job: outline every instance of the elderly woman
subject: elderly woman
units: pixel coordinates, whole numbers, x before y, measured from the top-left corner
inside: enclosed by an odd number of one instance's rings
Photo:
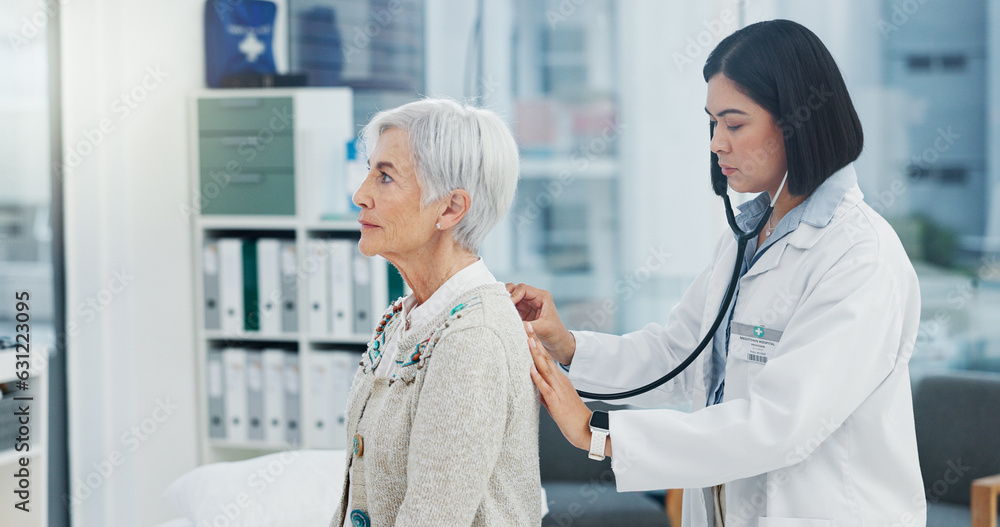
[[[480,242],[511,206],[518,175],[518,153],[510,132],[494,113],[446,100],[427,99],[377,114],[361,133],[364,144],[370,148],[369,173],[353,198],[361,210],[360,250],[367,255],[382,255],[398,269],[413,293],[391,304],[378,324],[352,385],[347,414],[349,457],[342,501],[331,525],[538,526],[541,521],[541,500],[537,447],[538,395],[527,373],[532,365],[523,326],[503,284],[495,279],[477,253]]]

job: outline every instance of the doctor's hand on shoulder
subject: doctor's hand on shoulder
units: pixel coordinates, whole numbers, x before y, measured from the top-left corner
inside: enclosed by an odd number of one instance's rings
[[[567,366],[571,363],[575,349],[575,338],[562,322],[555,308],[551,294],[547,291],[523,284],[507,283],[506,287],[524,323],[533,362],[531,376],[540,394],[542,403],[569,442],[578,448],[588,451],[591,447],[592,432],[589,425],[592,412],[585,404],[568,378],[559,369],[555,360]],[[610,439],[606,439],[604,455],[612,456]]]
[[[522,283],[518,284],[506,283],[506,288],[509,293],[514,304],[526,326],[530,322],[538,340],[553,359],[567,367],[571,364],[576,345],[575,338],[562,322],[555,307],[551,292]]]

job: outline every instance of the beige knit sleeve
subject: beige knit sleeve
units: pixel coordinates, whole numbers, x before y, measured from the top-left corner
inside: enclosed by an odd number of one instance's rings
[[[487,491],[487,486],[498,459],[506,426],[510,382],[503,340],[491,329],[478,326],[443,335],[426,362],[427,371],[419,396],[411,433],[407,465],[407,487],[405,497],[397,517],[395,526],[469,526]]]

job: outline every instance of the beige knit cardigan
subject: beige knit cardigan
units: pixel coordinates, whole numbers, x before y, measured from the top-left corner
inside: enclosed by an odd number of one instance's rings
[[[348,457],[344,491],[330,527],[341,527],[346,513],[348,487],[351,491],[352,508],[365,512],[372,526],[538,526],[542,522],[538,450],[538,394],[529,376],[531,360],[523,325],[502,283],[491,283],[470,290],[423,327],[427,329],[413,332],[399,342],[397,357],[378,357],[379,331],[367,348],[352,384],[347,413]],[[397,360],[395,372],[389,377],[375,378],[378,360]],[[391,317],[384,334],[391,335],[396,324],[404,323],[390,306],[383,318]],[[356,435],[360,438],[360,457],[350,450]]]

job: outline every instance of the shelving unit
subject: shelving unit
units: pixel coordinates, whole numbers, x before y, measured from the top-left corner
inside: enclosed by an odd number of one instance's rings
[[[389,303],[389,273],[396,273],[384,259],[354,257],[352,266],[363,260],[370,287],[368,330],[336,334],[310,327],[310,290],[320,273],[326,272],[328,261],[309,260],[313,240],[347,240],[355,244],[361,235],[347,186],[347,143],[355,137],[351,91],[346,88],[305,88],[301,89],[221,90],[196,92],[191,101],[192,185],[197,189],[200,207],[191,214],[193,232],[196,347],[199,412],[200,463],[238,460],[282,449],[336,447],[312,441],[306,425],[318,417],[317,402],[310,397],[316,387],[309,368],[330,350],[357,352],[356,365],[378,317]],[[204,249],[206,241],[227,238],[248,240],[277,239],[294,249],[295,330],[266,334],[246,322],[240,330],[206,329],[206,290]],[[294,379],[300,399],[300,442],[252,440],[244,438],[210,437],[209,381],[218,382],[219,372],[209,372],[209,351],[229,348],[280,349],[298,356],[298,373]],[[231,177],[226,186],[218,183],[227,179],[220,171],[245,177],[243,182]],[[284,297],[277,302],[278,318],[285,307]],[[279,273],[287,273],[287,260],[281,260]],[[283,127],[272,126],[280,116]],[[290,203],[285,193],[295,197]]]
[[[48,422],[47,407],[48,381],[44,362],[36,359],[49,356],[44,348],[32,347],[29,352],[32,364],[29,381],[31,401],[25,401],[29,406],[29,452],[16,451],[13,443],[0,445],[0,471],[4,476],[0,481],[0,494],[5,495],[4,507],[0,509],[0,526],[41,527],[48,525],[47,508],[47,480]],[[22,501],[13,491],[18,490],[19,479],[13,476],[21,467],[20,461],[22,457],[28,459],[29,511],[23,512],[13,507],[14,503]],[[0,384],[16,380],[16,348],[0,350]],[[19,390],[7,395],[13,397],[23,395]],[[4,420],[4,427],[8,427],[8,421]]]

